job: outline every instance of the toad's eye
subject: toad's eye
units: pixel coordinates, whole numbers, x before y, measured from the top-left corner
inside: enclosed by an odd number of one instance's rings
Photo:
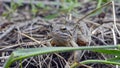
[[[60,30],[67,30],[67,28],[65,27],[61,27]]]

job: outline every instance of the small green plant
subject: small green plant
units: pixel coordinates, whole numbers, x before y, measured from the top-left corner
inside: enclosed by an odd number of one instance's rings
[[[74,10],[75,7],[78,7],[82,4],[77,1],[79,0],[66,0],[61,3],[64,5],[60,5],[63,7],[59,10],[65,10],[69,13]]]
[[[11,0],[10,7],[9,6],[5,6],[5,7],[7,10],[7,12],[5,12],[1,15],[7,17],[9,20],[11,16],[15,11],[16,13],[17,8],[22,5],[23,5],[22,2],[24,0],[18,0],[18,2],[16,3],[12,0]]]
[[[58,8],[52,8],[53,7],[47,6],[44,3],[40,2],[34,6],[41,8],[42,10],[41,11],[51,11],[51,12],[53,11],[54,13],[53,14],[49,14],[44,17],[46,19],[52,19],[60,15],[60,14],[65,14],[68,13],[68,14],[72,12],[74,8],[77,7],[81,5],[80,2],[78,2],[78,0],[64,0],[62,1],[62,0],[60,2],[51,2],[57,6],[60,6]],[[35,11],[35,7],[33,9]],[[52,10],[52,11],[51,10]]]
[[[32,9],[31,10],[31,11],[33,15],[33,18],[35,16],[38,11],[38,10],[34,4],[31,4]]]

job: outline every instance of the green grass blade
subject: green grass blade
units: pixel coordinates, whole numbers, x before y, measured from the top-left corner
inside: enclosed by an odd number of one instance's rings
[[[91,50],[98,49],[102,49],[111,48],[109,49],[113,48],[111,49],[115,48],[119,48],[120,46],[120,45],[114,46],[115,45],[112,45],[108,46],[96,46],[82,47],[48,47],[34,48],[23,49],[17,50],[12,53],[12,56],[8,59],[8,63],[7,61],[4,66],[6,67],[4,68],[7,68],[14,62],[18,60],[24,59],[27,58],[34,56],[46,54],[60,52],[74,51],[77,50]]]
[[[110,54],[108,55],[120,56],[120,50],[117,50],[113,49],[115,50],[111,49],[100,49],[96,50],[92,50],[99,53]]]
[[[79,63],[82,64],[86,64],[95,63],[99,63],[108,64],[119,65],[120,67],[120,63],[118,62],[109,61],[105,60],[86,60]]]
[[[14,54],[11,54],[9,58],[7,60],[3,67],[4,68],[11,68],[9,66],[11,65],[12,61],[14,58]]]
[[[119,62],[120,64],[120,56],[117,56],[119,57],[108,59],[106,60],[114,62]]]

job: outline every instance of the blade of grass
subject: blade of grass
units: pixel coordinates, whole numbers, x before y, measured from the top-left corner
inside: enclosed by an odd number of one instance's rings
[[[5,63],[3,67],[4,68],[9,68],[10,67],[9,63],[10,65],[12,63],[12,59],[14,59],[14,54],[11,54]]]
[[[120,65],[120,63],[116,62],[109,61],[105,60],[86,60],[81,62],[79,63],[81,64],[85,64],[94,63],[98,63],[111,64],[116,65]]]
[[[120,56],[119,56],[115,58],[106,59],[109,61],[115,62],[119,62],[120,64]]]
[[[24,59],[27,58],[34,56],[40,55],[53,53],[60,52],[74,51],[79,50],[88,50],[101,49],[115,48],[120,48],[120,45],[114,46],[115,45],[111,45],[107,46],[96,46],[82,47],[46,47],[36,48],[22,49],[18,50],[13,52],[11,56],[6,63],[5,62],[4,68],[8,68],[12,63],[18,60]]]
[[[91,50],[95,52],[107,54],[116,56],[120,56],[120,50],[115,49],[117,50],[109,49],[100,49],[96,50]]]

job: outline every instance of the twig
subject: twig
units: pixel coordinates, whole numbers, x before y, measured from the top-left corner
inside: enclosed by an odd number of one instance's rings
[[[0,57],[0,60],[7,59],[10,57],[8,56],[2,56],[4,57]]]
[[[106,6],[111,4],[113,2],[109,2],[105,4],[100,7],[95,9],[82,17],[78,19],[76,23],[79,23],[79,21],[83,20],[83,19],[92,14],[100,9],[101,9]]]
[[[116,19],[115,8],[114,1],[112,1],[112,5],[113,13],[114,24],[113,27],[112,31],[113,33],[113,38],[115,47],[117,45],[116,38],[114,30],[113,30],[114,29],[116,29],[120,37],[120,32],[117,27],[116,24]],[[119,68],[117,64],[116,67],[117,68]],[[117,57],[116,55],[115,57]]]
[[[15,25],[12,25],[9,29],[5,30],[7,31],[5,32],[0,36],[0,40],[4,37],[14,29]]]
[[[18,47],[19,45],[23,45],[24,44],[29,46],[32,45],[44,44],[45,42],[44,41],[40,43],[32,42],[28,42],[16,44],[7,46],[1,49],[0,48],[0,52],[2,52],[6,50],[6,49],[15,48],[13,47]]]
[[[39,44],[41,43],[41,42],[35,39],[34,38],[27,35],[23,33],[17,32],[18,33],[30,39]]]
[[[117,42],[115,33],[114,29],[111,28],[112,34],[113,32],[113,37],[114,45],[117,45]]]
[[[107,43],[106,43],[101,39],[95,36],[91,36],[101,42],[105,45],[107,45]]]
[[[115,30],[116,28],[116,30],[118,33],[120,37],[120,32],[117,27],[116,24],[117,26],[116,19],[115,8],[114,1],[112,1],[113,14],[113,20],[114,18],[113,22],[114,20],[113,24],[114,22],[114,26],[113,26]]]

